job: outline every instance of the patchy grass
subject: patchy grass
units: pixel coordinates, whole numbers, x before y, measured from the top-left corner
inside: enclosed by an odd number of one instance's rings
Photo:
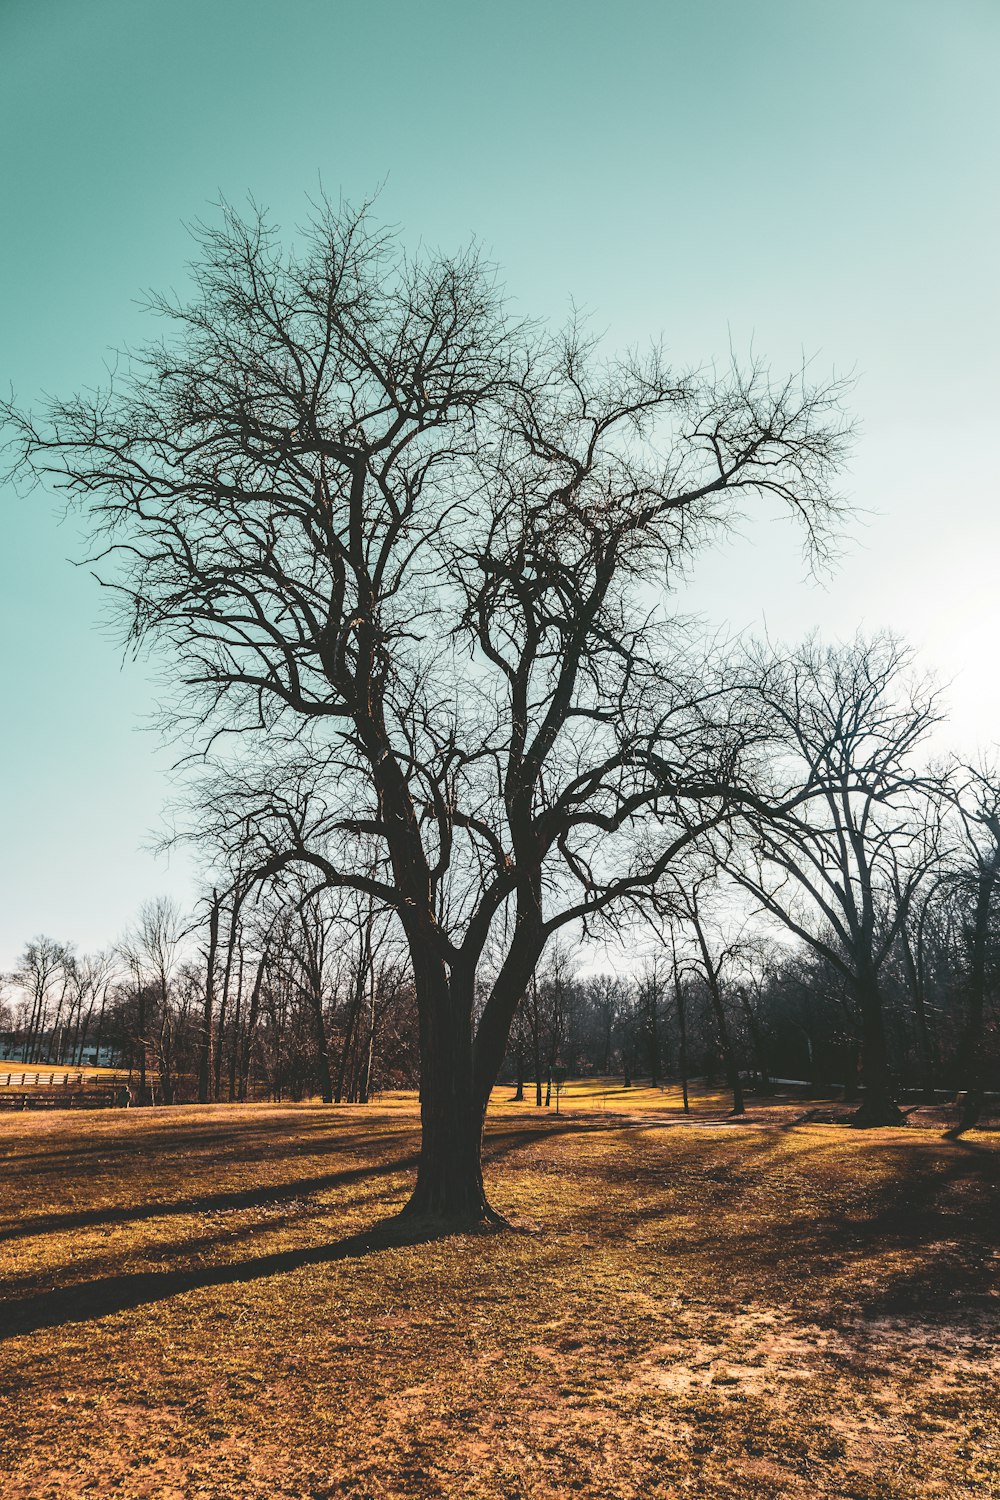
[[[702,1095],[694,1124],[681,1120],[675,1094],[576,1085],[564,1091],[559,1119],[498,1091],[487,1142],[493,1201],[529,1232],[405,1243],[378,1226],[406,1200],[418,1142],[412,1097],[364,1107],[246,1106],[0,1116],[0,1490],[5,1500],[86,1495],[136,1497],[506,1497],[835,1497],[882,1500],[993,1495],[1000,1490],[998,1137],[980,1131],[957,1143],[917,1126],[863,1133],[803,1119],[810,1106],[783,1099],[752,1110],[758,1124],[725,1124],[725,1098]]]

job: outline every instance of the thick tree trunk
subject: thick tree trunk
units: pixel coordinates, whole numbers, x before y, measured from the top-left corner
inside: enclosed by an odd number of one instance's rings
[[[421,1013],[421,1148],[415,1189],[403,1212],[403,1218],[470,1226],[504,1222],[488,1203],[483,1183],[481,1157],[485,1110],[489,1095],[477,1097],[474,1083],[471,976],[452,975],[450,982],[436,963],[427,966],[438,973],[415,974]]]
[[[403,1212],[403,1217],[473,1226],[484,1223],[502,1224],[503,1220],[489,1205],[483,1183],[481,1158],[483,1127],[483,1115],[471,1098],[461,1096],[467,1091],[432,1086],[422,1090],[421,1111],[422,1133],[420,1161],[414,1191]]]
[[[845,1068],[845,1078],[843,1099],[844,1103],[857,1103],[860,1096],[859,1078],[860,1072],[860,1040],[854,1035],[848,1047]]]
[[[861,1105],[852,1118],[857,1126],[878,1126],[905,1123],[905,1117],[894,1100],[890,1075],[882,1006],[877,978],[872,974],[862,974],[857,981],[856,991],[861,1020],[861,1052],[863,1096]]]

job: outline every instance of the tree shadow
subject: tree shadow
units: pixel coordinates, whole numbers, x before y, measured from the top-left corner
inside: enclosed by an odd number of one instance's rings
[[[419,1156],[416,1152],[380,1163],[370,1163],[308,1178],[298,1178],[283,1184],[269,1184],[257,1188],[180,1198],[172,1201],[148,1201],[53,1213],[22,1219],[0,1229],[0,1242],[44,1234],[58,1233],[104,1226],[127,1224],[181,1215],[185,1216],[260,1208],[304,1198],[321,1191],[344,1187],[367,1178],[384,1176],[415,1169]]]
[[[638,1199],[627,1213],[615,1212],[613,1229],[658,1254],[660,1241],[650,1231],[663,1224],[662,1252],[674,1265],[686,1263],[720,1301],[760,1296],[808,1307],[814,1319],[907,1317],[947,1320],[997,1307],[996,1258],[1000,1251],[1000,1216],[995,1212],[1000,1183],[1000,1153],[984,1145],[942,1142],[940,1137],[886,1140],[875,1147],[893,1168],[884,1178],[851,1171],[833,1131],[810,1142],[808,1165],[797,1152],[796,1165],[814,1184],[809,1215],[795,1213],[801,1188],[793,1178],[784,1188],[789,1213],[774,1196],[762,1223],[757,1194],[772,1175],[768,1158],[782,1139],[781,1130],[746,1139],[740,1153],[671,1172],[663,1162],[607,1164],[606,1175],[612,1187],[634,1186]],[[822,1158],[827,1146],[835,1153],[829,1178]],[[679,1206],[684,1216],[679,1230],[671,1222]],[[827,1193],[815,1191],[827,1179]]]
[[[313,1266],[320,1266],[469,1233],[469,1229],[436,1225],[395,1216],[378,1221],[373,1227],[326,1245],[276,1252],[208,1267],[118,1274],[6,1301],[0,1308],[0,1343],[42,1329],[98,1319],[202,1289],[250,1283]]]
[[[15,1221],[0,1226],[0,1243],[40,1235],[113,1225],[130,1224],[161,1218],[247,1210],[280,1204],[363,1181],[416,1170],[420,1153],[416,1150],[376,1162],[366,1161],[331,1172],[243,1190],[181,1196],[170,1201],[148,1200],[20,1217]],[[488,1166],[514,1151],[550,1137],[593,1128],[587,1122],[550,1122],[524,1127],[512,1125],[488,1131],[484,1144],[484,1163]],[[416,1135],[415,1129],[385,1137],[374,1133],[339,1141],[342,1150],[356,1156],[371,1146],[384,1148]],[[282,1158],[289,1153],[268,1153],[268,1161]],[[185,1150],[190,1141],[184,1136]]]

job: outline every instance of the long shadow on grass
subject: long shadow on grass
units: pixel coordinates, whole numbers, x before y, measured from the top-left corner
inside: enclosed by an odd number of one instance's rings
[[[247,1283],[309,1267],[358,1258],[389,1249],[426,1243],[449,1237],[455,1230],[432,1229],[390,1217],[369,1229],[330,1244],[249,1257],[215,1266],[112,1275],[0,1302],[0,1342],[40,1329],[93,1320],[205,1288]],[[557,1125],[548,1123],[530,1129],[516,1128],[489,1132],[485,1154],[487,1162],[493,1162],[540,1139],[595,1129],[593,1122],[568,1122]],[[416,1163],[416,1156],[349,1171],[351,1179],[395,1172]],[[274,1201],[274,1188],[251,1194],[217,1195],[201,1202],[217,1205],[220,1198],[258,1201]],[[136,1213],[193,1212],[191,1201],[178,1204],[138,1206]],[[291,1196],[302,1196],[303,1182],[287,1185]]]
[[[266,1184],[251,1189],[181,1197],[166,1201],[141,1201],[25,1217],[0,1228],[0,1242],[46,1234],[133,1223],[179,1215],[194,1216],[213,1212],[248,1210],[292,1201],[373,1178],[384,1177],[415,1170],[420,1154],[415,1150],[375,1162],[368,1161],[329,1173],[308,1177],[298,1177],[281,1184]],[[486,1163],[500,1160],[512,1151],[531,1145],[544,1138],[601,1128],[590,1122],[567,1121],[489,1130],[483,1149]],[[382,1149],[416,1135],[415,1129],[386,1136],[356,1137],[342,1143],[352,1156],[360,1155],[368,1143]]]
[[[617,1231],[643,1244],[645,1254],[706,1275],[715,1296],[721,1279],[732,1299],[761,1295],[813,1304],[812,1316],[855,1314],[868,1318],[920,1314],[947,1318],[959,1311],[996,1308],[995,1259],[1000,1247],[1000,1218],[995,1210],[1000,1180],[1000,1153],[971,1143],[968,1151],[939,1139],[869,1143],[867,1147],[893,1162],[895,1169],[887,1178],[852,1172],[850,1160],[829,1137],[826,1144],[837,1153],[829,1173],[822,1160],[824,1142],[818,1137],[802,1176],[828,1185],[823,1196],[811,1191],[812,1214],[798,1213],[801,1187],[793,1182],[776,1192],[761,1215],[758,1191],[769,1182],[769,1154],[779,1170],[793,1164],[775,1152],[782,1135],[747,1137],[740,1152],[678,1170],[665,1160],[609,1162],[605,1172],[612,1191],[632,1188],[636,1198],[628,1212],[617,1215]],[[679,1206],[685,1216],[679,1228],[672,1227],[672,1215]],[[662,1224],[662,1239],[650,1232]]]
[[[279,1252],[208,1267],[115,1275],[64,1288],[60,1288],[0,1304],[0,1342],[41,1329],[97,1319],[161,1301],[191,1291],[248,1283],[309,1267],[356,1259],[385,1250],[419,1244],[448,1237],[448,1231],[433,1231],[395,1219],[386,1219],[365,1231],[327,1245]]]
[[[147,1125],[148,1115],[135,1110],[140,1124],[134,1135],[100,1136],[61,1150],[11,1151],[3,1157],[4,1173],[30,1175],[33,1179],[100,1167],[121,1167],[146,1158],[150,1153],[175,1147],[204,1160],[210,1157],[213,1168],[227,1161],[273,1160],[322,1155],[364,1145],[366,1141],[383,1143],[412,1135],[419,1128],[417,1120],[390,1132],[367,1128],[355,1134],[356,1121],[347,1121],[331,1113],[324,1121],[308,1123],[304,1130],[296,1117],[296,1139],[287,1140],[287,1121],[279,1118],[272,1127],[252,1122],[192,1130],[188,1124],[167,1118]],[[315,1131],[316,1139],[306,1135],[305,1130]]]

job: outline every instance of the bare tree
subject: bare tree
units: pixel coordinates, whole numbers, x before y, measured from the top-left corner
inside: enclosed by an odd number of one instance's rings
[[[864,1099],[856,1117],[858,1124],[895,1123],[902,1118],[892,1094],[879,975],[905,920],[914,891],[939,857],[936,823],[928,814],[927,785],[915,772],[911,756],[940,715],[938,694],[928,682],[911,678],[912,653],[894,637],[883,635],[840,648],[824,647],[814,639],[786,657],[757,654],[749,670],[763,720],[770,719],[773,732],[766,800],[743,803],[742,838],[723,855],[727,867],[768,913],[776,917],[843,975],[860,1017]]]
[[[602,1075],[609,1075],[611,1071],[616,1031],[622,1013],[624,1000],[624,987],[622,979],[616,974],[604,972],[592,976],[585,981],[585,991],[589,1005],[598,1025],[599,1047],[597,1066]]]
[[[743,922],[737,921],[735,932],[726,931],[732,924],[732,912],[725,911],[725,895],[718,889],[717,870],[703,858],[676,872],[661,884],[658,902],[661,912],[669,915],[686,933],[692,950],[684,966],[687,972],[696,974],[708,993],[727,1081],[733,1097],[733,1116],[742,1116],[745,1112],[744,1092],[733,1024],[727,1008],[725,990],[734,970],[744,967],[748,945]],[[675,974],[680,982],[675,944],[674,949]]]
[[[219,225],[202,229],[191,302],[153,301],[175,336],[131,359],[111,390],[52,405],[43,421],[8,408],[19,456],[42,481],[64,487],[86,506],[134,642],[154,638],[173,653],[179,690],[171,712],[207,748],[222,731],[239,730],[252,765],[242,817],[257,822],[262,877],[303,865],[326,887],[355,889],[393,910],[405,935],[420,1014],[422,1154],[408,1213],[436,1219],[493,1220],[480,1173],[483,1121],[516,1006],[548,940],[565,925],[608,918],[642,898],[705,822],[717,818],[731,748],[707,733],[702,684],[675,628],[651,605],[649,588],[763,495],[804,521],[810,546],[821,549],[839,512],[831,477],[845,447],[838,386],[769,379],[765,370],[676,373],[657,350],[607,360],[574,323],[559,335],[511,323],[494,272],[473,254],[407,256],[367,215],[321,204],[295,250],[285,253],[262,215],[245,222],[225,208]],[[506,949],[475,1026],[477,967],[499,922]]]
[[[666,994],[665,972],[661,956],[657,953],[644,964],[637,977],[635,991],[637,1016],[642,1025],[646,1046],[651,1088],[658,1088],[661,1084],[661,1065],[663,1045],[662,1026],[662,1015]]]
[[[966,919],[964,926],[968,960],[968,1014],[959,1054],[959,1073],[965,1088],[957,1135],[974,1126],[982,1113],[984,1088],[984,1021],[990,971],[989,958],[990,928],[1000,882],[1000,770],[984,759],[979,765],[956,768],[954,802],[963,836],[963,848],[954,882],[965,894]]]
[[[164,1104],[174,1104],[177,1070],[177,1022],[172,1003],[172,985],[181,955],[181,947],[185,932],[185,923],[177,904],[168,898],[161,897],[143,904],[136,922],[120,944],[120,953],[134,976],[139,1012],[139,1042],[142,1049],[141,1090],[145,1089],[145,1062],[148,1050],[156,1060]]]
[[[19,1029],[23,1037],[21,1048],[23,1060],[30,1063],[45,1059],[58,1060],[51,1051],[57,1042],[58,1022],[74,974],[75,960],[71,946],[41,935],[27,943],[11,979],[21,997],[21,1024]]]

